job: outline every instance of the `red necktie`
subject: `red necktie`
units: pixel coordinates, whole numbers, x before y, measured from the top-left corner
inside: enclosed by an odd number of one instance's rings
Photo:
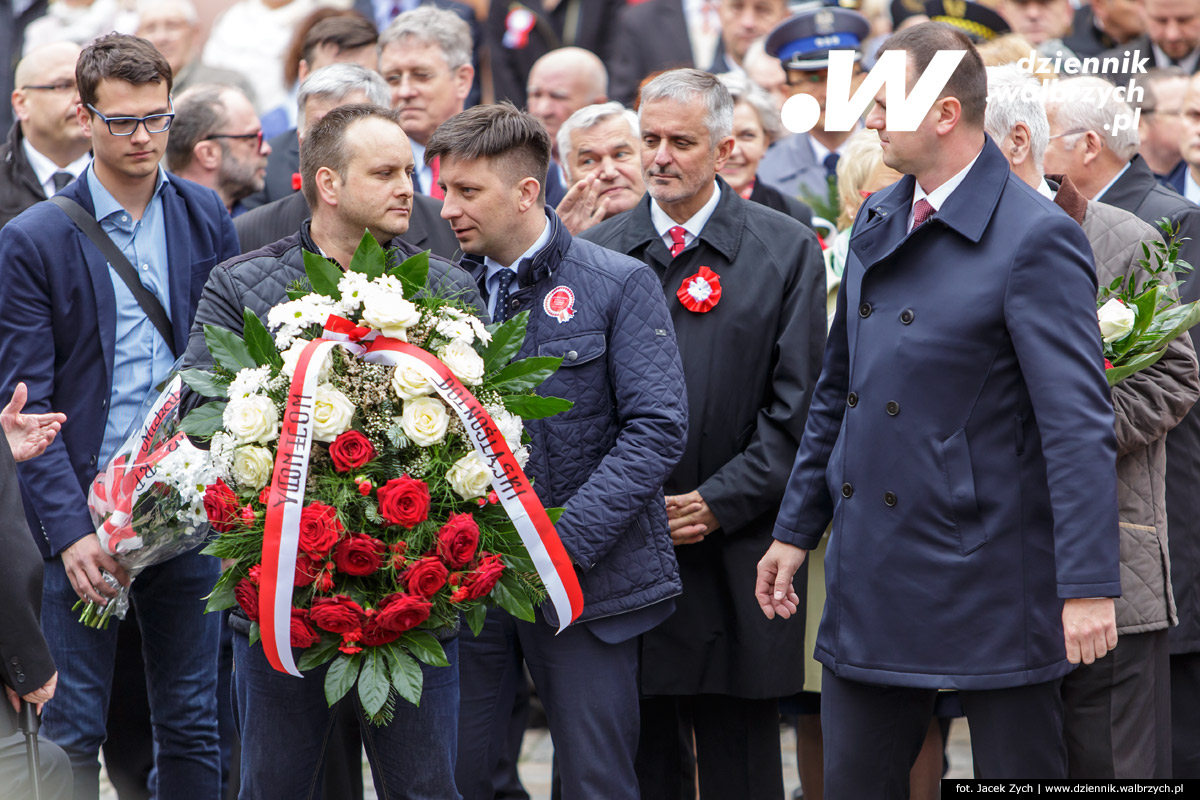
[[[673,258],[677,257],[685,248],[685,240],[684,235],[686,231],[682,226],[673,226],[667,231],[673,241],[670,247],[670,253]]]
[[[430,167],[432,176],[431,181],[431,185],[429,195],[435,199],[444,200],[445,195],[443,189],[439,186],[440,157],[435,157],[430,162]]]
[[[914,219],[912,231],[922,225],[936,211],[926,199],[922,198],[916,202],[913,208]]]

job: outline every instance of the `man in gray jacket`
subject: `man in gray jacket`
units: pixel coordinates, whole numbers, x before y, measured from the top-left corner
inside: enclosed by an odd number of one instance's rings
[[[1200,395],[1196,353],[1188,336],[1176,339],[1157,363],[1125,379],[1112,388],[1118,456],[1122,596],[1115,601],[1120,645],[1106,656],[1069,674],[1063,683],[1069,776],[1079,778],[1165,778],[1171,775],[1169,664],[1166,631],[1177,622],[1170,578],[1165,505],[1166,434],[1180,422]],[[1139,284],[1150,277],[1139,264],[1143,244],[1153,247],[1160,235],[1130,212],[1085,198],[1067,176],[1051,176],[1058,185],[1056,193],[1043,176],[1042,161],[1049,138],[1049,124],[1036,92],[1036,80],[1015,66],[989,68],[989,98],[985,120],[988,134],[998,143],[1016,175],[1050,198],[1082,226],[1093,249],[1099,286],[1106,287],[1118,276],[1135,275]],[[1032,84],[1035,91],[1023,92],[1019,88]]]

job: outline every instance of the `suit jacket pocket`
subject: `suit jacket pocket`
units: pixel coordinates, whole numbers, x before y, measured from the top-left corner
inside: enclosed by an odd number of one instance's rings
[[[981,521],[975,489],[972,464],[965,429],[958,431],[942,443],[942,464],[949,492],[950,509],[955,522],[961,555],[968,555],[986,543],[987,536]]]
[[[607,361],[603,358],[608,348],[604,332],[594,330],[539,343],[537,355],[562,358],[560,369],[541,386],[541,394],[571,399],[575,404],[569,411],[551,418],[552,424],[568,419],[577,420],[612,413],[611,389],[608,377]]]

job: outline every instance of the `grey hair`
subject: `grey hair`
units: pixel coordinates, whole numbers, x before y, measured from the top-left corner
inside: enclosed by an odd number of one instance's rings
[[[709,132],[713,148],[723,139],[732,135],[733,99],[723,83],[713,75],[694,69],[676,69],[665,72],[648,82],[641,90],[639,112],[650,102],[668,100],[687,105],[701,98],[706,107],[705,122]]]
[[[1060,80],[1054,92],[1046,101],[1047,115],[1055,114],[1057,121],[1064,132],[1079,129],[1096,132],[1119,159],[1127,161],[1138,151],[1140,138],[1136,127],[1114,132],[1114,121],[1122,116],[1132,120],[1133,110],[1128,103],[1117,98],[1113,85],[1101,78],[1090,76],[1080,76]],[[1075,146],[1074,141],[1063,145],[1069,150]],[[1102,104],[1097,101],[1106,94],[1107,98]]]
[[[390,91],[388,85],[378,73],[353,63],[335,63],[317,70],[308,76],[299,88],[297,96],[298,113],[297,118],[297,127],[302,129],[304,125],[304,114],[307,101],[314,97],[326,97],[338,100],[344,99],[355,91],[362,91],[372,104],[386,107],[390,106]]]
[[[1042,84],[1027,71],[1014,64],[987,67],[988,99],[985,110],[985,130],[998,145],[1021,122],[1029,129],[1031,157],[1040,174],[1043,170],[1043,157],[1049,141],[1049,127],[1045,107],[1041,104]]]
[[[743,73],[734,73],[730,72],[717,76],[730,92],[735,108],[738,103],[744,102],[751,106],[757,114],[769,142],[775,142],[785,134],[779,111],[772,102],[766,91],[752,81]]]
[[[198,14],[194,4],[189,0],[137,0],[136,10],[140,26],[140,18],[150,11],[162,11],[164,6],[179,11],[190,25],[195,26],[198,21]]]
[[[561,125],[556,137],[556,142],[560,159],[565,159],[565,154],[570,152],[572,135],[575,131],[588,130],[610,119],[617,117],[623,118],[629,126],[635,141],[639,140],[640,132],[637,113],[627,109],[618,102],[614,101],[586,106],[576,111]]]
[[[165,158],[167,169],[177,174],[187,169],[193,161],[195,146],[223,126],[227,119],[226,97],[230,93],[241,93],[240,89],[231,86],[214,84],[200,84],[187,90],[174,100],[174,117],[166,147]]]
[[[378,46],[380,53],[389,45],[401,43],[408,38],[435,45],[440,49],[452,71],[472,63],[473,41],[469,25],[454,12],[441,9],[431,5],[425,5],[398,15],[380,36]]]

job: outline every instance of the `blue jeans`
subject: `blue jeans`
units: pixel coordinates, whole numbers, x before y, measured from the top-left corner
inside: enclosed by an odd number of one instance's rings
[[[156,752],[157,797],[167,800],[212,800],[218,796],[220,783],[216,693],[219,618],[214,614],[204,615],[205,597],[212,589],[220,573],[219,561],[195,550],[144,570],[132,584],[131,596],[142,634],[147,686]],[[55,696],[44,708],[42,733],[67,751],[74,771],[75,800],[95,800],[99,793],[99,749],[105,740],[107,715],[119,625],[110,624],[108,631],[89,628],[78,622],[78,612],[71,610],[77,599],[59,557],[45,561],[42,626],[60,676]]]
[[[251,646],[246,636],[234,631],[234,680],[237,717],[242,744],[240,800],[302,800],[320,797],[320,779],[325,750],[334,717],[323,692],[327,664],[305,673],[302,679],[275,670],[267,660],[261,642]],[[398,698],[393,719],[387,726],[373,726],[363,714],[355,687],[339,703],[353,702],[378,797],[382,800],[460,800],[454,783],[459,695],[458,640],[442,642],[451,666],[440,669],[423,665],[424,689],[419,708]]]

